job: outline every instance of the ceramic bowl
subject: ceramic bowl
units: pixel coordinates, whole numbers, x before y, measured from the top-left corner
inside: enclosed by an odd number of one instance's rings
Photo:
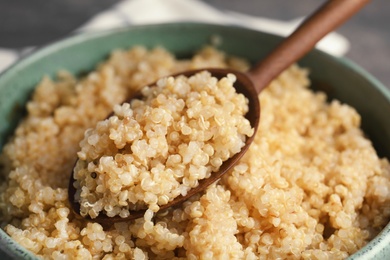
[[[221,40],[218,48],[230,54],[244,57],[253,62],[259,60],[277,44],[282,38],[277,36],[238,27],[204,24],[186,23],[137,26],[103,32],[76,35],[54,43],[38,50],[23,59],[0,75],[0,150],[14,130],[19,120],[24,115],[24,107],[32,92],[34,87],[44,75],[54,76],[58,70],[65,69],[77,75],[84,73],[93,69],[98,62],[105,59],[114,48],[128,48],[135,45],[144,45],[148,47],[162,46],[174,53],[179,57],[188,57],[195,51],[206,44],[210,44],[217,39]],[[372,76],[358,66],[344,58],[336,58],[315,49],[299,62],[301,66],[308,67],[311,71],[310,76],[314,90],[324,91],[332,98],[336,98],[356,108],[362,117],[362,127],[373,143],[380,156],[390,157],[390,121],[387,117],[390,113],[390,91]],[[390,225],[387,225],[378,236],[359,251],[349,258],[353,259],[390,259]],[[4,257],[35,259],[35,256],[13,241],[4,231],[0,229],[0,248]]]

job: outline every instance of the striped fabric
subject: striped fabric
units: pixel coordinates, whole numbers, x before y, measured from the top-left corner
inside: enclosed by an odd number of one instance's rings
[[[102,30],[135,25],[168,22],[189,21],[222,24],[227,24],[241,26],[280,35],[288,35],[297,25],[301,21],[301,17],[292,21],[283,21],[246,15],[226,10],[219,10],[199,0],[125,0],[98,14],[79,28],[75,29],[74,33]],[[342,56],[348,51],[349,43],[347,39],[341,35],[336,33],[331,33],[320,42],[317,47],[322,50],[336,56]],[[21,49],[8,49],[0,47],[0,72],[9,66],[18,59],[31,51],[35,47],[27,46]]]

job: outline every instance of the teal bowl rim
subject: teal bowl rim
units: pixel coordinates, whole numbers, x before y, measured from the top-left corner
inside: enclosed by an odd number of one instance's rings
[[[171,23],[166,23],[139,25],[132,25],[125,27],[100,31],[76,33],[59,39],[34,49],[27,54],[22,56],[13,64],[0,73],[0,83],[4,77],[11,77],[20,70],[48,54],[52,53],[61,48],[74,45],[87,39],[89,40],[102,37],[106,37],[113,34],[128,32],[129,33],[134,30],[146,30],[151,28],[169,26],[184,26],[191,27],[202,26],[223,28],[240,29],[262,34],[281,39],[285,38],[284,37],[266,32],[259,31],[236,25],[226,25],[197,22],[184,22],[178,23],[175,22]],[[366,245],[347,258],[352,260],[365,259],[369,259],[382,251],[387,247],[390,247],[390,223],[388,223],[380,233]],[[361,75],[388,100],[390,104],[390,90],[370,73],[352,61],[344,57],[336,57],[315,48],[312,52],[317,52],[336,62],[341,64],[357,74]],[[25,259],[39,259],[37,256],[16,242],[0,227],[0,253],[6,253],[10,258],[21,257]],[[14,250],[9,251],[10,247]]]

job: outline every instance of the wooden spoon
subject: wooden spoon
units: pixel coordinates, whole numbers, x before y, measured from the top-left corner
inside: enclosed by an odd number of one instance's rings
[[[235,86],[238,92],[244,94],[249,101],[249,111],[246,116],[250,122],[256,133],[259,124],[260,116],[260,105],[258,97],[259,93],[274,79],[283,71],[311,50],[319,40],[344,22],[371,0],[329,0],[302,23],[290,36],[285,39],[267,56],[249,71],[245,73],[230,69],[218,69],[212,68],[188,71],[178,74],[189,77],[200,71],[207,70],[215,77],[220,78],[224,77],[230,73],[235,74],[237,78]],[[189,191],[186,196],[179,196],[167,204],[160,206],[161,210],[180,204],[195,194],[204,190],[210,185],[221,178],[225,173],[235,165],[248,149],[254,138],[255,134],[251,137],[247,139],[245,145],[239,153],[223,163],[218,172],[212,173],[211,177],[199,181],[199,185]],[[140,211],[131,211],[129,217],[123,219],[119,216],[111,217],[101,214],[95,219],[85,218],[105,225],[109,225],[116,222],[132,220],[144,216],[145,209]],[[74,181],[73,174],[71,174],[68,193],[70,202],[75,213],[79,216],[80,208],[80,204],[73,199],[76,191],[73,185]]]

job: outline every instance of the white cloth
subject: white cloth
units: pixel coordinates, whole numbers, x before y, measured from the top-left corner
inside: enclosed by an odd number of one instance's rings
[[[283,21],[247,15],[225,10],[219,10],[205,3],[198,0],[126,0],[120,2],[109,9],[98,14],[91,19],[85,24],[76,30],[75,33],[90,31],[104,30],[121,27],[142,24],[149,24],[156,23],[186,21],[236,25],[285,36],[289,34],[298,25],[302,18],[295,19],[291,21]],[[341,35],[336,33],[331,33],[318,43],[317,48],[336,56],[342,56],[349,50],[349,43],[347,39]],[[28,47],[21,50],[5,49],[0,47],[0,72],[17,60],[20,56],[34,48]]]

